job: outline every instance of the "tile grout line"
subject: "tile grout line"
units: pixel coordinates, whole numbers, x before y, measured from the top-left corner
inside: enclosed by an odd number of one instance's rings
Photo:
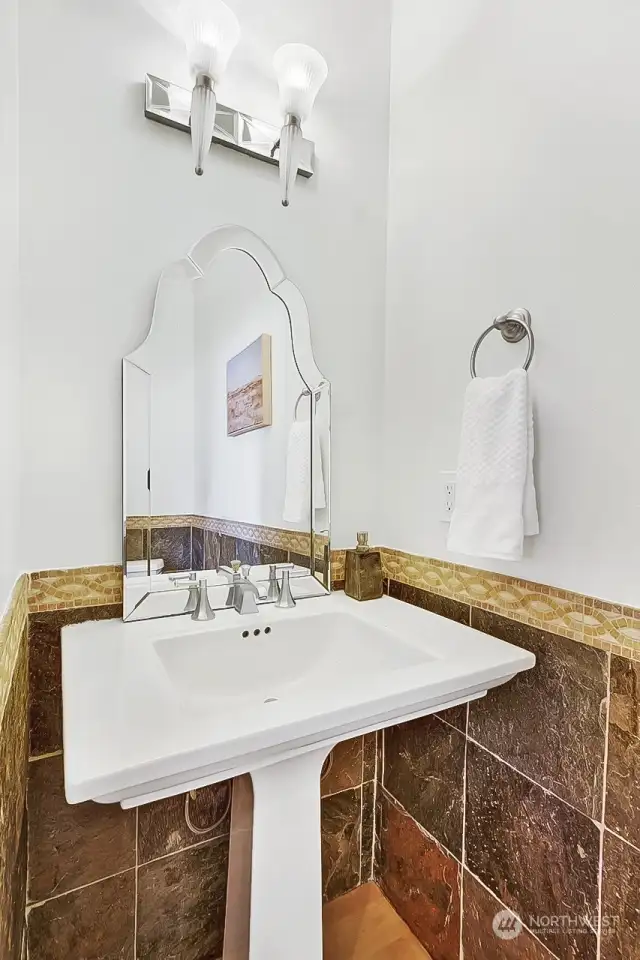
[[[462,731],[457,727],[449,721],[448,721],[440,714],[436,712],[432,714],[428,714],[425,716],[432,716],[439,720],[446,725],[457,732],[466,737],[466,723],[465,726],[465,732]],[[468,702],[462,705],[468,708]],[[445,708],[448,709],[457,709],[454,707],[452,708]]]
[[[90,882],[70,889],[50,897],[45,898],[41,900],[28,903],[26,908],[27,913],[34,909],[56,900],[60,900],[64,897],[88,888],[134,871],[136,867],[132,866]]]
[[[29,911],[34,908],[39,907],[47,903],[78,892],[87,888],[137,870],[134,862],[134,865],[115,872],[84,884],[78,886],[41,900],[27,903],[26,908]],[[204,846],[218,840],[227,838],[230,834],[224,833],[215,837],[201,841],[168,854],[157,857],[139,864],[139,869],[154,863],[176,856]]]
[[[32,763],[37,762],[43,760],[55,758],[59,757],[63,755],[63,750],[59,749],[51,752],[35,756],[28,756],[28,763]]]
[[[365,738],[363,733],[360,737],[361,756],[360,771],[360,812],[359,843],[358,847],[359,857],[359,879],[358,886],[362,885],[363,841],[363,836],[364,796],[364,776],[365,754]]]
[[[600,823],[569,801],[562,797],[532,778],[504,759],[470,736],[468,736],[468,740],[475,746],[479,748],[534,785],[555,799],[564,804],[599,827]]]
[[[142,869],[150,865],[190,851],[199,848],[203,847],[210,843],[227,838],[231,836],[230,831],[228,831],[200,841],[167,854],[162,855],[139,863],[139,869]]]
[[[602,948],[602,928],[604,857],[605,824],[608,765],[609,731],[611,704],[611,655],[610,652],[607,656],[608,667],[605,730],[605,746],[603,764],[602,787],[601,822],[599,849],[598,880],[598,900],[597,937],[597,947],[596,960],[600,960]]]
[[[362,868],[363,846],[363,822],[364,804],[363,800],[364,796],[364,784],[361,782],[360,789],[360,813],[359,836],[359,881],[358,885],[362,885]],[[363,764],[364,762],[364,756],[363,758]]]
[[[633,850],[640,853],[640,847],[633,843],[617,832],[608,827],[605,824],[603,827],[603,833],[609,835],[619,841]]]
[[[371,859],[371,870],[369,880],[373,881],[375,878],[375,870],[376,866],[375,862],[377,833],[377,811],[378,789],[378,736],[381,735],[381,731],[375,731],[375,756],[373,786],[373,809],[372,813],[373,817],[372,842]]]
[[[338,796],[344,793],[358,790],[360,786],[364,786],[365,783],[370,783],[372,780],[368,780],[361,783],[357,783],[350,786],[344,787],[342,789],[327,793],[321,793],[321,800],[327,799]]]
[[[460,919],[459,942],[459,959],[463,960],[464,955],[463,940],[464,910],[464,868],[466,856],[466,822],[467,792],[466,788],[467,780],[467,763],[468,741],[469,711],[470,713],[469,702],[466,703],[464,757],[463,773],[462,796],[463,801],[462,818],[461,855],[460,884]]]
[[[519,920],[524,930],[545,949],[553,960],[559,960],[558,956],[550,950],[548,946],[526,925],[519,914],[512,908],[507,906],[483,880],[474,873],[468,867],[462,868],[473,877],[475,881],[487,891],[491,896],[495,900],[506,910],[507,910]]]
[[[392,802],[399,811],[412,821],[421,833],[434,843],[437,847],[449,857],[455,861],[458,866],[462,869],[463,865],[459,858],[441,841],[437,838],[428,830],[420,824],[394,795],[383,785],[382,791]]]

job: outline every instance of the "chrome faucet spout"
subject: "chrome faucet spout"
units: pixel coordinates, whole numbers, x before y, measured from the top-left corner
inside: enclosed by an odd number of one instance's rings
[[[208,580],[205,578],[199,580],[198,589],[198,600],[197,605],[192,615],[193,621],[209,621],[215,619],[215,614],[210,604],[208,594]]]
[[[235,585],[234,608],[241,615],[258,613],[257,601],[260,597],[259,589],[250,581],[245,579],[240,579]]]

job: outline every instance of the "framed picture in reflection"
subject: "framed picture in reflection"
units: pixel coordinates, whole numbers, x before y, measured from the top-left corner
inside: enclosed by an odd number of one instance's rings
[[[236,436],[272,425],[271,339],[271,335],[263,334],[227,362],[227,436]]]

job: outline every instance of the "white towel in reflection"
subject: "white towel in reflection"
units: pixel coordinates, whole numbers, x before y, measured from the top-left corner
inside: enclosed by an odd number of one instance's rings
[[[524,537],[538,534],[539,528],[533,470],[534,443],[532,407],[527,372],[518,368],[501,377],[474,378],[466,389],[456,484],[456,503],[450,526],[447,546],[450,551],[471,556],[509,560],[522,560]]]
[[[289,433],[286,470],[286,484],[283,519],[292,523],[307,522],[310,518],[311,443],[311,420],[298,421],[294,420]],[[313,476],[314,496],[314,509],[323,509],[326,505],[326,495],[320,445],[318,431],[314,430]]]

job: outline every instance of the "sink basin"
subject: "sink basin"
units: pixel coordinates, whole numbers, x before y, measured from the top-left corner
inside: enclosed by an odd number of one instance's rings
[[[294,688],[310,684],[332,685],[338,673],[361,671],[363,675],[421,665],[432,658],[422,649],[384,629],[366,623],[352,614],[328,610],[310,618],[283,618],[265,628],[244,627],[239,621],[227,629],[212,630],[187,637],[167,637],[156,641],[154,648],[170,680],[180,695],[212,701],[218,698],[241,699],[245,702],[259,704],[305,693]],[[261,630],[257,638],[254,634],[255,628]]]
[[[471,700],[535,664],[532,653],[388,597],[361,605],[340,593],[301,601],[293,611],[263,605],[257,614],[245,616],[224,609],[209,623],[195,623],[187,617],[143,622],[99,621],[64,627],[62,641],[65,790],[69,803],[91,800],[131,807],[250,772],[254,791],[250,960],[322,960],[319,772],[330,750],[341,740]]]

